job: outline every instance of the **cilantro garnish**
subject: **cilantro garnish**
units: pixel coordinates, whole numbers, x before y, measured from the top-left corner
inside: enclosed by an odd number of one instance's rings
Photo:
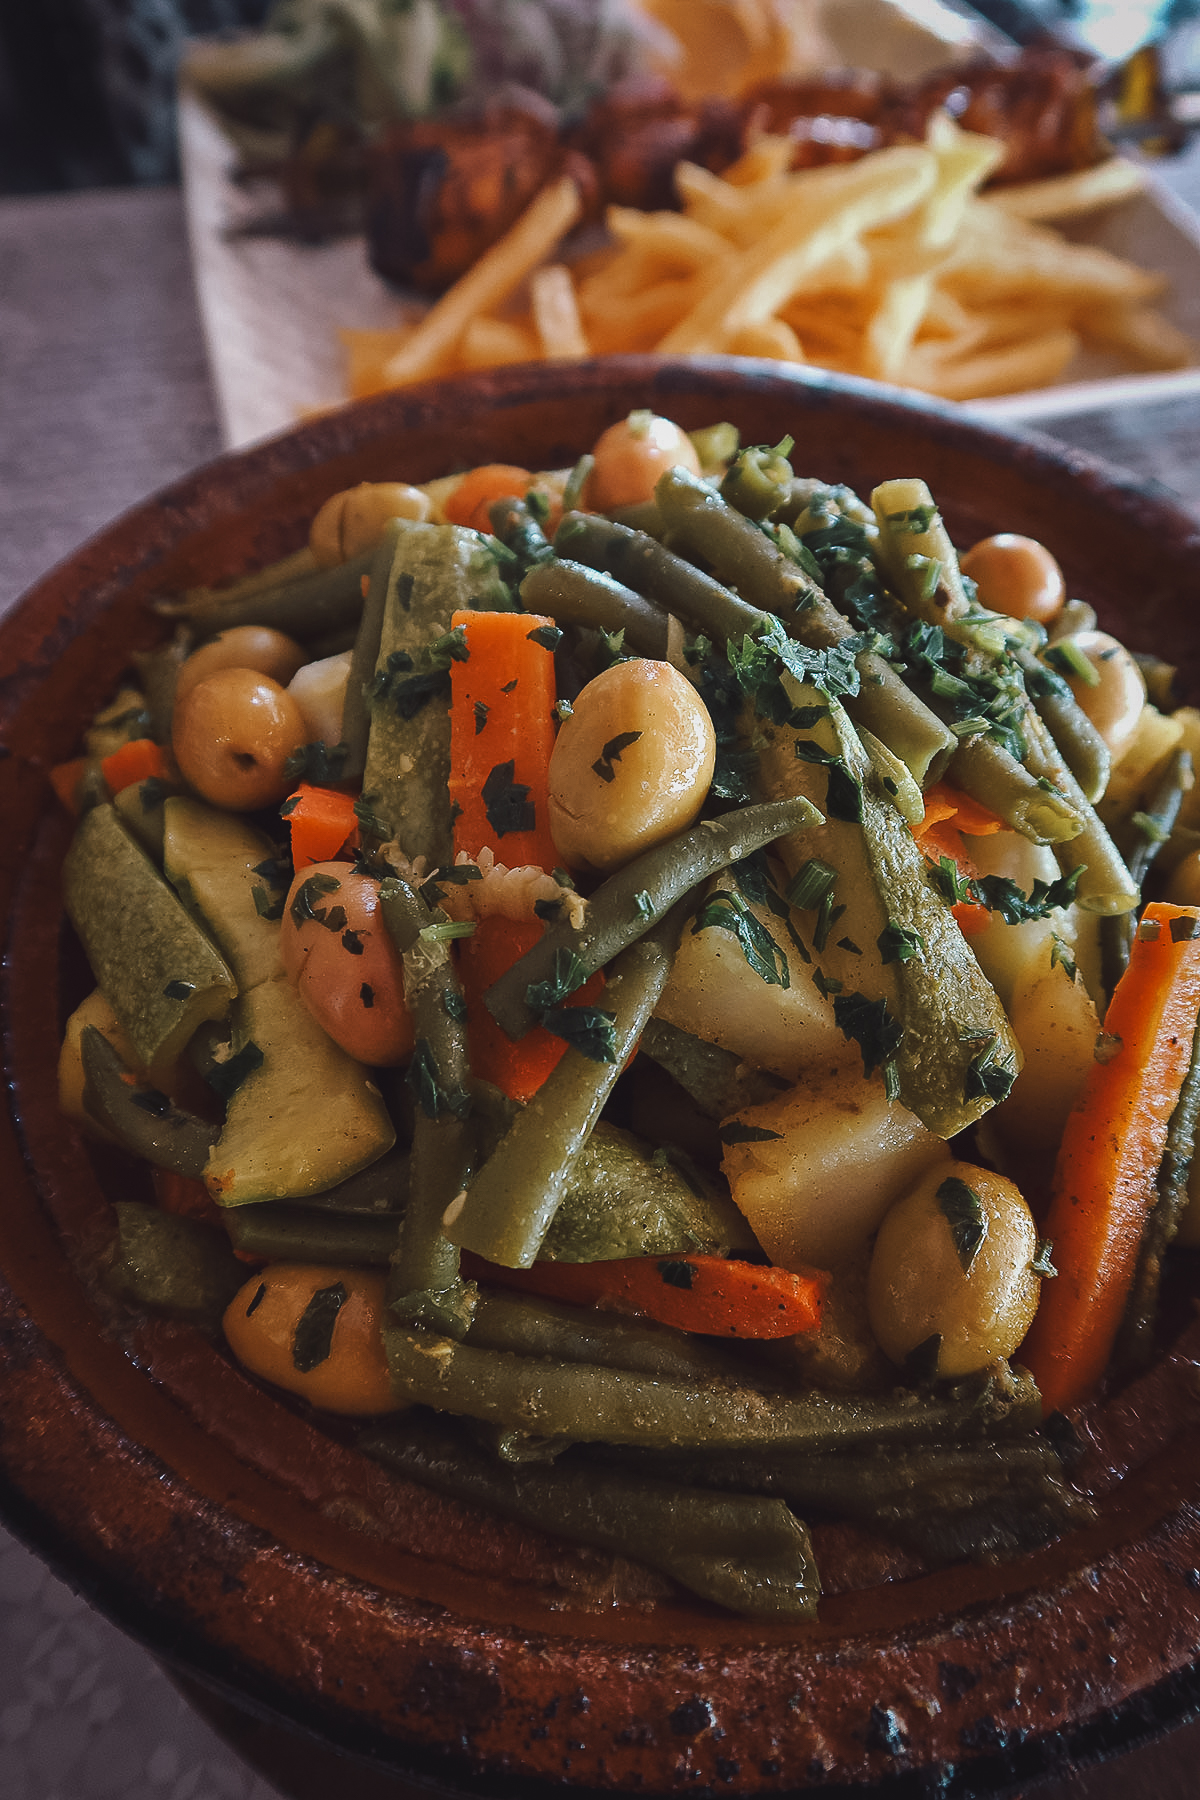
[[[884,931],[880,934],[877,943],[883,963],[905,962],[919,956],[925,949],[924,940],[919,932],[899,925],[889,919]]]
[[[985,1097],[998,1104],[1006,1098],[1016,1078],[1016,1071],[1009,1062],[998,1060],[999,1040],[997,1034],[991,1034],[982,1050],[969,1063],[964,1081],[964,1098],[970,1100]]]
[[[964,1276],[969,1275],[975,1259],[988,1234],[988,1220],[979,1196],[968,1184],[957,1177],[948,1177],[940,1184],[935,1196],[939,1207],[948,1224]]]
[[[539,1022],[548,1030],[592,1061],[611,1064],[617,1061],[615,1014],[602,1008],[586,1006],[555,1006],[540,1013]]]
[[[530,984],[525,991],[526,1003],[535,1014],[558,1005],[587,981],[588,970],[581,958],[572,950],[560,946],[555,953],[552,976],[544,981]]]
[[[253,1041],[249,1041],[243,1048],[223,1062],[212,1064],[205,1075],[208,1084],[220,1098],[228,1101],[248,1077],[264,1063],[264,1054]]]
[[[332,1338],[338,1315],[348,1296],[345,1284],[340,1282],[318,1289],[312,1295],[295,1327],[292,1344],[292,1365],[301,1373],[311,1372],[330,1357],[332,1346]]]
[[[543,625],[527,633],[527,639],[552,652],[555,650],[562,639],[563,633],[561,629],[552,625]]]
[[[515,758],[495,766],[488,775],[481,791],[489,824],[499,837],[511,832],[534,830],[536,823],[535,804],[529,799],[530,787],[515,780]]]
[[[745,1124],[733,1119],[720,1127],[719,1135],[720,1141],[728,1146],[750,1143],[782,1140],[784,1134],[761,1127]]]
[[[870,1000],[863,993],[855,991],[847,995],[839,993],[834,999],[835,1022],[846,1038],[857,1043],[862,1054],[864,1074],[868,1076],[895,1055],[903,1040],[903,1028],[889,1011],[884,999]]]
[[[624,751],[640,740],[643,734],[639,731],[630,731],[618,734],[606,742],[597,761],[591,765],[594,773],[606,783],[612,783],[615,778],[614,764],[620,761]]]
[[[697,913],[691,928],[693,936],[703,929],[712,927],[730,931],[737,939],[747,963],[766,983],[786,989],[790,986],[790,973],[787,959],[767,928],[749,909],[741,896],[727,890],[716,890]]]

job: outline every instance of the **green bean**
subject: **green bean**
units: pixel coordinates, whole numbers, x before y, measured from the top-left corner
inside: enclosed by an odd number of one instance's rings
[[[444,1225],[451,1240],[496,1263],[527,1268],[535,1258],[572,1175],[584,1145],[668,979],[687,908],[687,901],[678,904],[647,933],[624,950],[610,967],[604,995],[605,1011],[612,1023],[611,1061],[597,1062],[571,1046],[448,1214]]]
[[[371,717],[368,693],[377,666],[390,578],[401,524],[393,520],[386,525],[374,552],[360,619],[353,646],[344,695],[340,738],[347,751],[340,773],[345,780],[361,781],[365,766]]]
[[[1081,632],[1095,629],[1098,622],[1095,609],[1085,602],[1075,599],[1068,599],[1059,613],[1048,625],[1048,642],[1053,643]]]
[[[308,545],[285,557],[221,586],[199,586],[188,589],[182,594],[162,599],[156,603],[156,611],[169,615],[173,612],[185,613],[190,606],[214,609],[226,604],[237,604],[249,596],[277,588],[316,571],[317,564]]]
[[[709,1118],[722,1121],[752,1105],[774,1098],[791,1083],[767,1070],[754,1068],[733,1052],[700,1039],[656,1016],[649,1021],[640,1042],[640,1051],[666,1071]]]
[[[732,585],[750,606],[778,615],[789,635],[812,649],[827,650],[855,636],[853,624],[836,609],[804,569],[788,559],[764,533],[722,501],[710,488],[677,468],[660,477],[655,494],[675,537],[711,565],[718,577]],[[868,727],[906,764],[919,784],[936,779],[954,746],[953,734],[880,656],[861,650],[856,659],[861,674],[861,693],[844,701],[852,718]],[[670,608],[691,625],[708,630],[702,620],[689,618],[680,604]]]
[[[1068,768],[1090,804],[1095,805],[1104,794],[1111,769],[1111,757],[1104,739],[1075,699],[1067,684],[1057,677],[1048,685],[1045,676],[1054,674],[1031,652],[1021,646],[1010,652],[1026,677],[1034,706]]]
[[[477,1504],[553,1534],[650,1565],[705,1599],[751,1618],[813,1618],[820,1589],[807,1531],[782,1502],[743,1495],[719,1495],[636,1478],[614,1471],[498,1462],[443,1425],[413,1419],[400,1425],[375,1428],[359,1436],[358,1449],[435,1491]]]
[[[524,577],[519,591],[522,604],[531,612],[547,614],[558,621],[624,632],[626,645],[642,655],[664,661],[667,649],[668,617],[663,610],[611,576],[564,558],[535,565]]]
[[[904,1389],[887,1396],[845,1396],[815,1388],[770,1392],[756,1386],[669,1380],[622,1370],[475,1348],[385,1323],[384,1339],[397,1396],[438,1409],[547,1437],[674,1450],[766,1452],[773,1455],[878,1445],[950,1442],[1030,1429],[1040,1420],[1040,1400],[1031,1378],[1021,1370],[988,1373],[928,1395]]]
[[[224,1234],[210,1225],[164,1212],[159,1207],[131,1201],[117,1201],[114,1206],[117,1223],[117,1235],[102,1273],[105,1287],[128,1303],[215,1331],[220,1327],[222,1313],[247,1278],[247,1267],[236,1258]]]
[[[1157,1197],[1143,1230],[1135,1274],[1114,1355],[1114,1367],[1129,1373],[1146,1367],[1152,1358],[1163,1263],[1189,1199],[1189,1175],[1200,1123],[1200,1023],[1193,1036],[1190,1067],[1169,1122],[1163,1158],[1156,1179]]]
[[[1094,1507],[1064,1483],[1062,1461],[1049,1442],[1036,1439],[948,1448],[938,1445],[816,1455],[691,1455],[629,1450],[616,1453],[619,1466],[647,1475],[700,1487],[776,1495],[807,1516],[857,1520],[907,1545],[935,1566],[959,1559],[988,1560],[1023,1553],[1095,1517]],[[581,1448],[579,1460],[615,1453]]]
[[[356,626],[362,609],[361,577],[370,573],[374,548],[334,568],[290,576],[276,586],[246,585],[224,591],[201,589],[176,600],[157,602],[156,610],[168,617],[184,617],[207,630],[216,631],[247,623],[272,626],[302,639],[349,625]]]
[[[746,517],[758,521],[771,517],[790,493],[794,472],[787,458],[792,445],[792,439],[786,439],[773,449],[763,446],[749,446],[739,451],[723,475],[719,490],[723,499]]]
[[[1062,794],[1041,784],[1035,775],[993,739],[982,733],[960,740],[947,770],[947,780],[1004,820],[1012,828],[1038,844],[1070,841],[1081,833],[1081,814]]]
[[[515,1294],[492,1288],[481,1293],[466,1340],[474,1348],[631,1371],[668,1380],[695,1382],[747,1378],[745,1357],[714,1341],[647,1320]]]
[[[496,500],[489,507],[489,516],[494,536],[514,553],[526,569],[552,557],[553,551],[540,523],[524,500],[511,496]]]
[[[220,1124],[204,1120],[177,1107],[168,1097],[148,1084],[129,1085],[126,1079],[130,1072],[114,1047],[95,1026],[84,1026],[79,1043],[84,1077],[84,1109],[128,1150],[154,1165],[194,1179],[202,1176],[212,1145],[220,1134]]]
[[[270,1201],[227,1210],[225,1225],[235,1250],[272,1260],[375,1266],[387,1265],[397,1248],[401,1222],[396,1215],[366,1215]]]
[[[571,981],[549,1004],[555,1004],[642,935],[684,895],[710,875],[780,837],[821,824],[818,808],[802,796],[748,807],[696,825],[669,842],[645,852],[611,876],[590,897],[583,926],[574,930],[565,920],[551,924],[536,943],[485,993],[489,1011],[511,1038],[519,1039],[540,1020],[541,1008],[531,1004],[528,991],[532,985],[557,982],[557,969],[569,958]]]
[[[1075,902],[1086,910],[1109,915],[1127,912],[1138,905],[1139,891],[1107,831],[1091,807],[1037,716],[1031,712],[1027,725],[1027,766],[1034,776],[1049,783],[1084,821],[1082,831],[1071,839],[1053,843],[1054,854],[1064,874],[1071,875],[1077,868],[1081,871],[1075,891]]]
[[[1193,780],[1191,754],[1184,749],[1173,754],[1142,809],[1136,810],[1125,823],[1119,835],[1119,848],[1133,881],[1140,890],[1161,849],[1171,836],[1186,792],[1190,790]],[[1134,913],[1130,911],[1101,920],[1101,944],[1105,985],[1110,993],[1128,964],[1136,923]]]
[[[1131,653],[1145,680],[1148,702],[1161,712],[1172,713],[1181,703],[1177,686],[1178,668],[1151,653],[1135,652]]]
[[[599,515],[574,513],[564,515],[555,534],[555,547],[564,558],[569,553],[577,562],[609,575],[657,605],[723,645],[729,638],[755,637],[771,627],[774,616],[747,602],[651,537]]]
[[[872,492],[871,503],[879,529],[878,555],[892,586],[911,615],[947,629],[951,636],[953,624],[967,620],[972,607],[964,587],[957,555],[929,489],[923,479],[906,477],[883,482]]]
[[[417,1041],[408,1079],[417,1103],[411,1152],[408,1205],[388,1284],[388,1304],[398,1318],[460,1335],[468,1323],[474,1294],[459,1274],[459,1252],[442,1231],[442,1216],[466,1180],[471,1160],[470,1104],[463,1005],[448,942],[438,933],[448,922],[440,908],[429,909],[404,881],[390,877],[379,885],[380,910],[404,963],[406,997]]]

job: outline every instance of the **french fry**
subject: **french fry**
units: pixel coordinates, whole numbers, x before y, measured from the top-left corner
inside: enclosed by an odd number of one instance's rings
[[[535,271],[530,278],[530,310],[541,354],[551,360],[584,357],[589,354],[570,271],[563,264],[551,264]]]
[[[729,345],[730,352],[735,355],[766,358],[789,362],[803,362],[805,358],[801,343],[792,327],[777,316],[763,321],[745,325],[735,335]]]
[[[1024,342],[985,350],[963,357],[951,357],[929,343],[913,346],[905,383],[946,399],[959,400],[1016,392],[1053,383],[1059,378],[1078,349],[1078,336],[1068,328],[1043,333]]]
[[[391,358],[383,371],[388,386],[403,386],[436,372],[443,357],[454,351],[472,321],[502,305],[577,222],[582,211],[579,193],[574,181],[566,175],[542,191],[506,235],[493,245],[451,289],[431,308],[404,347]]]
[[[1120,351],[1147,369],[1164,371],[1188,366],[1195,358],[1195,348],[1190,339],[1161,314],[1146,307],[1096,309],[1079,320],[1079,329],[1087,341]]]
[[[521,360],[630,352],[727,353],[809,363],[960,399],[1011,392],[1060,380],[1081,342],[1113,349],[1136,367],[1169,370],[1194,360],[1193,344],[1151,305],[1166,285],[1162,277],[1091,246],[1069,243],[1037,219],[1073,215],[1132,191],[1139,173],[1120,159],[1068,178],[979,194],[1001,153],[998,144],[936,115],[923,145],[896,146],[850,162],[791,172],[791,140],[763,136],[722,177],[687,162],[675,170],[682,212],[609,208],[607,245],[568,268],[547,258],[580,215],[580,199],[569,177],[548,186],[511,230],[419,321],[384,332],[344,333],[352,391],[364,394],[433,375]]]
[[[1012,216],[1035,222],[1079,218],[1142,192],[1146,183],[1146,174],[1138,165],[1126,158],[1115,156],[1095,166],[1060,176],[997,188],[989,197],[990,203]]]
[[[458,361],[464,369],[478,369],[537,359],[539,355],[539,344],[534,334],[517,322],[486,317],[475,317],[464,329],[458,347]]]
[[[922,148],[902,146],[880,152],[869,170],[866,161],[818,170],[813,174],[842,177],[805,188],[805,204],[798,203],[755,245],[732,260],[719,281],[657,346],[665,354],[720,349],[744,326],[768,319],[831,257],[862,232],[902,214],[926,195],[936,178],[933,158]]]

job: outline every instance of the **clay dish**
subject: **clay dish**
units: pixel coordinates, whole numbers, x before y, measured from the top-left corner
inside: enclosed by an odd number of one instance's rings
[[[0,1507],[12,1528],[169,1666],[355,1755],[462,1792],[515,1795],[780,1795],[806,1791],[981,1792],[1031,1777],[1067,1756],[1118,1747],[1196,1706],[1200,1619],[1200,1329],[1185,1327],[1150,1376],[1103,1408],[1095,1429],[1112,1477],[1094,1525],[1018,1562],[944,1571],[828,1596],[816,1626],[797,1628],[738,1621],[680,1595],[638,1600],[635,1583],[597,1557],[410,1487],[362,1459],[337,1431],[252,1384],[196,1331],[157,1321],[116,1336],[94,1294],[88,1270],[107,1234],[114,1176],[57,1117],[54,1071],[61,1023],[84,979],[62,923],[57,875],[71,827],[49,792],[46,770],[74,753],[85,720],[114,690],[131,652],[163,635],[149,596],[234,575],[298,547],[324,498],[360,479],[423,479],[489,459],[547,468],[569,463],[630,408],[651,406],[690,428],[728,418],[750,443],[795,436],[797,469],[865,489],[889,475],[925,476],[961,545],[1000,528],[1044,538],[1063,562],[1070,588],[1136,649],[1158,648],[1179,665],[1183,692],[1200,693],[1197,526],[1176,507],[1080,455],[971,424],[948,409],[758,362],[632,359],[503,370],[359,404],[201,470],[125,516],[48,576],[0,626],[0,799],[5,949],[0,997],[10,1106],[0,1133]]]

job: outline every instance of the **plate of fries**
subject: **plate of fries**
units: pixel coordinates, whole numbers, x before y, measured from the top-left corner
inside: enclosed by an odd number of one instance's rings
[[[609,207],[604,232],[578,232],[583,203],[569,176],[545,186],[511,230],[432,306],[398,295],[369,270],[360,239],[305,247],[240,231],[250,205],[231,178],[232,151],[203,103],[185,94],[180,114],[185,190],[200,304],[227,443],[241,445],[351,398],[495,364],[642,352],[736,355],[805,364],[909,388],[1019,421],[1200,390],[1200,227],[1191,213],[1137,164],[1118,157],[1076,174],[981,192],[1001,147],[937,114],[925,142],[893,146],[852,161],[791,172],[789,140],[763,136],[721,177],[688,162],[677,168],[678,212]]]

